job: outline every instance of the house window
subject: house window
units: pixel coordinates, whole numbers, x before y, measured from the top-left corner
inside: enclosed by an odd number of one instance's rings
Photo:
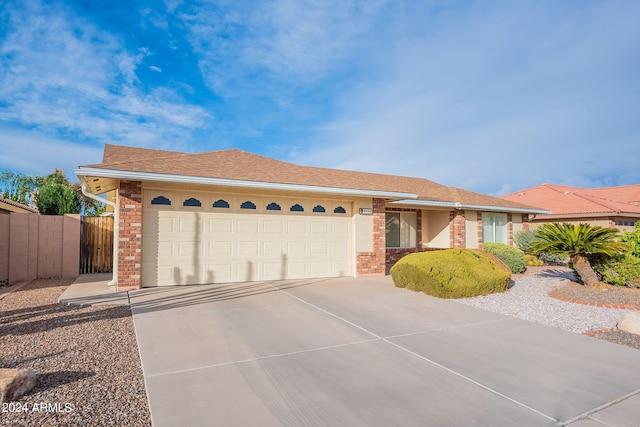
[[[417,239],[417,216],[415,212],[386,212],[386,219],[385,231],[386,237],[386,248],[415,248]]]
[[[507,234],[508,236],[508,228],[507,224],[508,222],[506,213],[482,213],[482,221],[483,243],[494,242],[508,244]]]

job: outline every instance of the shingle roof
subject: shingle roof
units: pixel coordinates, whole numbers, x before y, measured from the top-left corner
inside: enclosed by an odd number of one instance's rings
[[[533,209],[522,203],[502,199],[453,187],[449,187],[426,179],[297,165],[235,149],[231,149],[199,153],[186,153],[112,145],[106,145],[102,164],[86,165],[85,167],[123,171],[186,176],[288,184],[310,185],[335,188],[403,192],[417,194],[419,200],[449,202],[516,209]]]
[[[608,213],[613,214],[627,213],[640,214],[640,185],[634,185],[593,189],[547,184],[542,184],[503,196],[501,197],[506,200],[519,202],[549,210],[553,215],[594,214]]]

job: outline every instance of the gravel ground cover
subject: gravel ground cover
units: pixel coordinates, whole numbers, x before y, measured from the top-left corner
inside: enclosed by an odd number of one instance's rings
[[[573,272],[567,268],[557,267],[530,269],[529,273],[512,276],[513,283],[510,289],[505,293],[455,300],[461,303],[494,312],[559,328],[578,333],[582,333],[619,344],[640,349],[640,336],[617,330],[616,325],[630,310],[598,307],[562,301],[548,296],[551,290],[573,299],[592,302],[616,304],[635,304],[640,295],[640,291],[635,289],[591,290],[573,282]]]
[[[0,415],[0,426],[147,426],[151,424],[144,383],[130,307],[106,306],[79,308],[58,305],[57,299],[73,280],[50,279],[34,281],[0,300],[0,367],[31,369],[37,374],[37,385],[32,391],[18,400],[3,406]]]

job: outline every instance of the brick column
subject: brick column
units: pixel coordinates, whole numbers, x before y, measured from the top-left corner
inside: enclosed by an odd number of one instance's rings
[[[507,230],[508,232],[507,243],[509,246],[513,246],[513,214],[511,213],[507,213]]]
[[[466,248],[466,226],[465,221],[464,210],[458,209],[450,212],[450,248]]]
[[[137,181],[123,181],[120,182],[119,197],[119,238],[117,254],[118,260],[118,290],[124,290],[139,289],[141,286],[141,266],[142,244],[142,209],[141,182]]]
[[[483,227],[482,212],[478,211],[477,214],[477,237],[478,249],[482,250],[483,248]]]
[[[528,214],[522,214],[522,229],[525,230],[530,230],[530,222]]]
[[[385,208],[385,203],[384,199],[372,199],[373,215],[373,252],[360,252],[356,254],[357,264],[356,268],[358,275],[381,275],[385,274],[386,260],[386,240],[385,225],[386,221]]]

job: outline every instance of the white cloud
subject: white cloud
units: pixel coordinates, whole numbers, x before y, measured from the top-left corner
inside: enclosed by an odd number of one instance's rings
[[[206,127],[211,117],[203,108],[187,104],[166,90],[146,90],[141,85],[136,71],[144,59],[152,53],[146,47],[133,52],[127,50],[118,38],[97,28],[62,5],[50,6],[34,0],[18,7],[8,6],[7,36],[0,46],[0,133],[3,122],[36,129],[42,134],[57,137],[63,135],[79,141],[86,140],[108,143],[112,142],[136,145],[170,144],[174,138],[181,142],[189,139],[194,129]]]
[[[51,138],[36,132],[11,129],[5,129],[0,135],[0,170],[11,170],[40,176],[48,174],[59,168],[63,169],[67,178],[73,181],[78,181],[72,171],[79,166],[90,164],[100,163],[102,159],[103,147],[99,145],[93,145],[79,144],[60,139]]]
[[[640,181],[639,163],[640,151],[636,138],[640,125],[629,113],[638,109],[638,98],[632,94],[640,90],[637,78],[633,77],[638,67],[640,29],[634,21],[640,8],[634,4],[621,5],[617,8],[594,3],[579,9],[569,5],[545,6],[520,2],[510,7],[493,7],[486,2],[464,12],[453,6],[439,18],[425,22],[424,32],[414,29],[410,38],[400,29],[395,29],[394,48],[387,52],[387,63],[373,75],[345,91],[339,100],[337,118],[319,129],[316,149],[299,156],[297,161],[353,169],[421,176],[447,184],[497,194],[544,182],[620,184]],[[620,88],[620,81],[631,82],[632,88]],[[412,24],[403,19],[404,30]]]

